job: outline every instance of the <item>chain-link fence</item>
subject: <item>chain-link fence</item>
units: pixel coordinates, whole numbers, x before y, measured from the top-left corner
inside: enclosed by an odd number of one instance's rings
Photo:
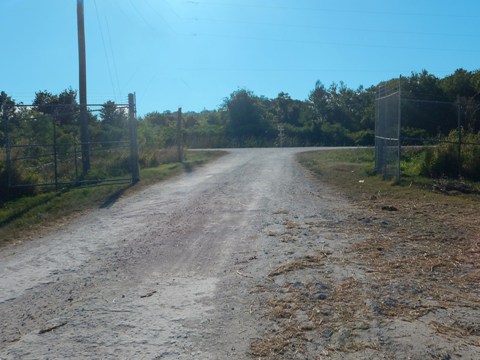
[[[424,94],[415,97],[402,90],[401,78],[397,81],[392,81],[377,86],[376,107],[375,140],[376,171],[386,179],[400,181],[402,159],[407,147],[419,146],[426,150],[426,155],[422,165],[423,175],[434,177],[463,177],[475,180],[480,180],[480,104],[473,99],[457,97],[456,101],[447,101],[437,98],[432,94]]]
[[[375,140],[375,167],[377,172],[383,174],[385,179],[400,178],[400,137],[401,115],[401,90],[400,81],[396,83],[383,84],[377,88],[376,104]]]
[[[476,180],[480,180],[480,135],[475,112],[480,109],[479,105],[459,96],[456,102],[448,101],[406,98],[402,98],[402,128],[401,141],[403,146],[420,145],[427,148],[427,155],[423,163],[424,174],[432,177],[465,178]]]

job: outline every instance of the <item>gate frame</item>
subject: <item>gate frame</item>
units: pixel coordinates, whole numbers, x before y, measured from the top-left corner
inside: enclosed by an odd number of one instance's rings
[[[137,183],[140,179],[139,173],[137,136],[136,105],[136,99],[135,94],[130,93],[128,96],[128,104],[114,104],[121,109],[128,109],[128,115],[129,139],[125,141],[93,143],[89,141],[88,143],[68,143],[73,146],[75,181],[65,182],[60,183],[58,180],[57,165],[58,147],[61,146],[57,141],[56,132],[56,118],[55,113],[52,117],[53,125],[53,144],[47,144],[12,145],[10,142],[9,129],[9,118],[2,107],[2,112],[4,116],[4,138],[6,153],[6,164],[8,183],[8,188],[35,187],[53,187],[56,191],[60,186],[78,186],[99,185]],[[109,178],[105,179],[83,180],[79,180],[78,161],[78,148],[83,149],[87,145],[89,149],[91,144],[101,144],[106,143],[128,144],[130,149],[130,157],[131,177],[117,179]],[[54,181],[49,183],[16,184],[12,184],[13,172],[11,153],[12,148],[17,148],[40,147],[40,146],[53,148],[53,153],[48,156],[53,156],[54,166]],[[15,104],[15,107],[36,107],[33,105]],[[105,104],[88,104],[87,107],[100,107]]]

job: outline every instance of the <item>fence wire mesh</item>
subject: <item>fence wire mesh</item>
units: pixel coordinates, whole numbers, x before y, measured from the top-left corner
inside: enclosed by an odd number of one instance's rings
[[[129,129],[129,123],[134,117],[128,104],[115,104],[111,123],[94,121],[93,114],[101,109],[102,105],[89,105],[89,113],[92,119],[89,129],[92,141],[88,142],[90,162],[90,168],[87,174],[82,173],[82,144],[79,140],[80,134],[78,123],[78,111],[66,112],[61,108],[52,110],[49,115],[42,112],[32,105],[20,105],[13,115],[4,119],[4,125],[6,160],[8,179],[8,186],[12,188],[37,186],[57,189],[70,186],[90,185],[94,184],[129,183],[133,181],[132,142],[136,144],[136,139],[131,138],[137,134]]]
[[[400,82],[393,84],[383,84],[377,88],[376,105],[375,139],[376,171],[382,174],[385,179],[391,179],[395,177],[398,181],[400,178],[400,131],[401,109],[401,93]]]
[[[385,179],[390,180],[394,178],[399,183],[402,169],[402,160],[409,159],[407,155],[421,150],[424,154],[421,164],[421,175],[437,178],[463,178],[473,180],[480,180],[480,105],[475,97],[463,97],[457,96],[456,101],[449,100],[446,95],[412,92],[412,86],[404,79],[399,79],[378,85],[375,102],[376,108],[375,121],[375,164],[377,173],[382,174]],[[405,80],[403,90],[401,80]],[[410,174],[404,170],[406,176],[416,174]]]

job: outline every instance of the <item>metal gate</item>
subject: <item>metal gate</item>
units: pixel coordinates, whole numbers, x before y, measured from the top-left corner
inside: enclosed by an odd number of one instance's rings
[[[34,186],[58,189],[74,186],[98,185],[132,183],[139,181],[138,152],[136,130],[136,113],[135,98],[134,94],[129,94],[129,102],[124,104],[115,104],[115,110],[125,118],[124,127],[116,129],[114,134],[105,133],[113,138],[107,140],[93,141],[86,143],[79,142],[79,127],[74,125],[68,126],[61,124],[61,115],[77,116],[62,110],[62,104],[48,115],[38,112],[31,112],[36,107],[32,105],[15,105],[17,110],[13,119],[5,115],[4,126],[8,187],[13,188]],[[88,149],[89,160],[90,166],[88,172],[82,170],[82,150]],[[105,104],[89,104],[88,106],[90,117],[95,112],[100,111]],[[22,112],[26,114],[35,114],[28,116],[20,116]],[[89,130],[97,130],[94,125]],[[22,129],[29,130],[22,133]],[[97,124],[99,129],[101,124]]]

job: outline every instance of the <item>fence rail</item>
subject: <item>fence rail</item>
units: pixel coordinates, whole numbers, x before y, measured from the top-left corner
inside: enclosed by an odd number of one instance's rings
[[[50,115],[41,113],[35,116],[21,118],[17,113],[14,120],[4,114],[4,140],[6,163],[8,187],[13,188],[36,187],[53,188],[58,189],[62,187],[127,183],[139,181],[136,129],[135,98],[133,94],[129,94],[129,104],[115,104],[115,109],[121,112],[125,112],[125,120],[123,127],[119,127],[113,135],[105,131],[106,135],[118,137],[114,140],[96,141],[84,143],[75,140],[79,137],[79,128],[70,124],[67,130],[61,124],[56,107]],[[82,159],[82,150],[86,146],[89,150],[90,169],[86,175],[81,169]],[[40,134],[31,133],[25,134],[20,130],[24,124],[27,129],[37,128],[41,129]],[[100,111],[97,107],[105,106],[98,104],[88,104],[89,113]],[[34,105],[22,105],[14,106],[25,109],[35,109]],[[15,121],[16,131],[12,131],[13,127],[11,122]]]

